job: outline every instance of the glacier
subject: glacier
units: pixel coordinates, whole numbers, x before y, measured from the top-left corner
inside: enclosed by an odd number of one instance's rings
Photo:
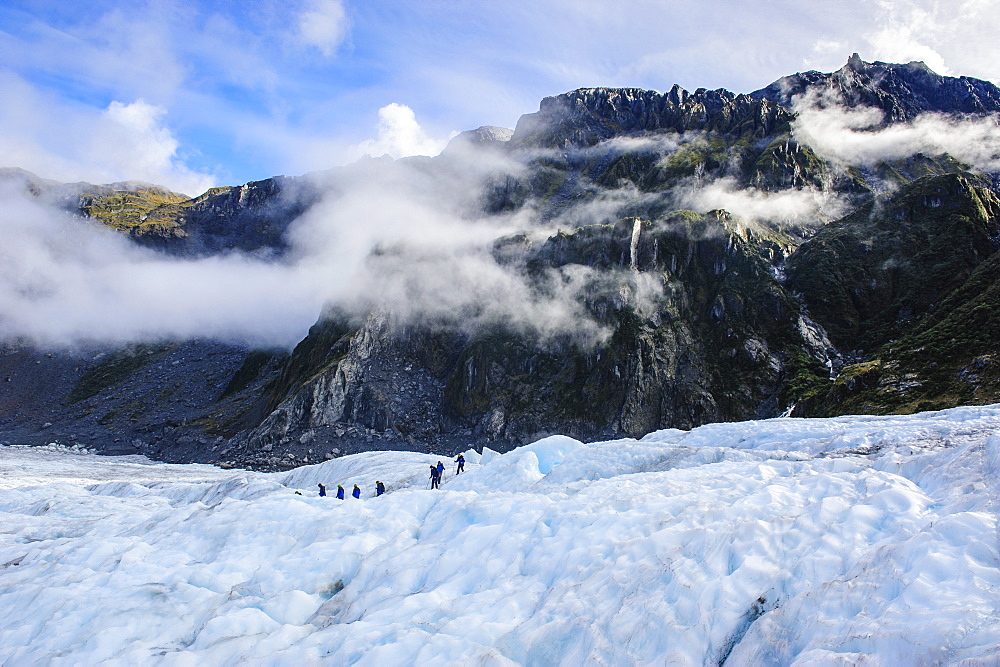
[[[155,462],[139,457],[103,457],[58,446],[0,448],[0,664],[484,664],[871,665],[1000,663],[1000,404],[899,416],[861,416],[820,419],[782,418],[655,432],[643,438],[586,443],[555,435],[503,454],[469,447],[465,474],[447,457],[409,452],[366,452],[276,474]],[[429,490],[428,469],[439,460],[448,465],[441,490]],[[376,479],[386,483],[387,494],[373,498]],[[338,483],[349,492],[344,502],[332,497]],[[354,483],[364,490],[360,501],[348,495]],[[318,497],[319,482],[332,495]]]

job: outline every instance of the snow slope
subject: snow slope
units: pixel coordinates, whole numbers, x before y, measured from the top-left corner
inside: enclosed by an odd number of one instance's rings
[[[672,664],[997,664],[1000,660],[1000,560],[997,525],[1000,502],[1000,405],[897,417],[855,417],[817,420],[779,419],[656,432],[643,439],[584,444],[560,435],[504,454],[467,452],[467,472],[456,478],[450,460],[442,491],[427,490],[428,469],[440,456],[374,451],[274,475],[99,457],[53,448],[0,448],[0,664],[439,664],[667,663]],[[363,500],[316,497],[316,483],[362,486]],[[385,497],[371,498],[377,478],[389,488]]]

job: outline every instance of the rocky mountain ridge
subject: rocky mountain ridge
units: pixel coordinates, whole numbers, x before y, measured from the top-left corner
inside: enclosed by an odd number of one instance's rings
[[[785,130],[792,117],[788,109],[765,99],[755,99],[747,95],[732,93],[723,89],[711,91],[699,89],[692,94],[675,84],[668,93],[637,89],[615,89],[599,88],[581,89],[554,97],[543,98],[538,113],[522,115],[509,142],[515,147],[587,147],[612,138],[636,133],[706,131],[741,137],[764,138]]]
[[[848,107],[873,107],[884,111],[884,123],[889,124],[911,121],[924,113],[969,114],[988,114],[1000,111],[1000,90],[990,82],[968,77],[951,77],[938,75],[920,61],[901,64],[879,62],[866,63],[855,52],[843,68],[832,73],[810,71],[781,78],[768,86],[750,94],[753,99],[769,100],[790,109],[794,107],[794,99],[811,90],[826,103],[838,103]]]
[[[537,113],[524,115],[514,131],[485,127],[459,135],[440,157],[363,164],[367,175],[406,168],[428,181],[467,189],[470,160],[492,164],[469,196],[483,225],[494,219],[527,221],[524,232],[498,237],[489,251],[496,268],[518,278],[539,298],[550,298],[556,286],[582,280],[571,304],[602,335],[588,343],[566,333],[548,337],[497,318],[475,324],[413,322],[378,304],[361,311],[332,304],[293,351],[262,350],[208,341],[171,341],[114,349],[53,353],[16,341],[0,352],[0,437],[22,441],[59,439],[135,450],[171,460],[230,461],[270,468],[367,449],[396,448],[457,451],[476,441],[500,449],[555,431],[582,438],[642,435],[654,429],[778,415],[900,411],[997,400],[997,341],[989,330],[968,334],[965,322],[991,322],[1000,219],[995,178],[947,155],[916,154],[848,170],[830,163],[793,137],[794,97],[809,91],[831,103],[882,108],[886,123],[907,123],[922,113],[989,115],[1000,110],[1000,90],[986,81],[937,76],[920,64],[865,63],[854,56],[838,73],[796,73],[750,95],[704,90],[582,89],[543,100]],[[286,254],[294,221],[321,201],[333,206],[354,182],[349,167],[304,177],[278,177],[188,198],[150,186],[64,186],[19,172],[0,174],[66,211],[110,225],[143,244],[174,255],[196,257],[236,251],[267,259]],[[838,199],[843,210],[801,221],[742,218],[721,210],[691,211],[690,192],[714,182],[757,196],[800,194]],[[921,356],[930,347],[941,351],[942,362]]]

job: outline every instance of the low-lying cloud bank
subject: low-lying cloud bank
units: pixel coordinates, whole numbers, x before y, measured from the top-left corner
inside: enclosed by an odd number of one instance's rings
[[[556,230],[612,221],[638,210],[656,210],[665,204],[697,210],[725,209],[739,218],[777,225],[806,225],[842,215],[844,204],[834,193],[806,188],[772,192],[740,187],[734,178],[693,178],[669,192],[643,192],[631,185],[605,189],[591,183],[589,195],[546,218],[530,204],[503,216],[482,214],[483,185],[529,176],[525,163],[537,157],[459,143],[435,159],[374,160],[315,178],[327,194],[289,227],[290,252],[279,262],[234,254],[193,260],[171,257],[139,247],[97,223],[70,217],[11,187],[0,193],[0,340],[27,337],[49,347],[95,341],[116,343],[163,338],[208,337],[265,346],[292,346],[303,337],[326,305],[335,305],[359,316],[373,308],[387,307],[398,321],[472,330],[487,322],[501,322],[544,339],[568,335],[584,345],[601,339],[608,333],[585,306],[589,296],[622,291],[639,310],[651,312],[663,295],[663,276],[638,276],[627,270],[602,274],[577,264],[528,275],[520,265],[497,261],[492,248],[497,238],[526,229],[539,240]],[[910,125],[871,130],[881,119],[877,112],[826,106],[804,100],[794,127],[795,137],[834,163],[867,164],[920,152],[948,152],[981,168],[1000,168],[1000,145],[995,118],[959,120],[927,115]],[[652,151],[664,156],[684,145],[684,136],[667,135],[608,141],[594,151]],[[427,138],[420,134],[388,132],[380,139],[419,142]],[[401,127],[414,129],[403,107],[392,110]]]
[[[801,225],[814,224],[837,217],[845,211],[845,202],[833,193],[812,188],[766,191],[754,188],[740,188],[735,178],[725,177],[703,184],[682,189],[678,199],[683,205],[697,211],[723,209],[740,218],[782,225],[787,224]]]
[[[880,109],[865,107],[848,108],[828,101],[815,94],[806,94],[795,101],[797,117],[793,125],[793,134],[797,140],[812,147],[818,155],[834,162],[867,167],[884,160],[896,160],[918,153],[933,155],[945,153],[984,171],[1000,171],[1000,119],[996,116],[956,118],[940,114],[928,113],[920,116],[911,123],[879,127],[885,117]]]
[[[235,337],[264,344],[288,343],[313,321],[324,297],[315,282],[298,268],[260,262],[236,255],[195,260],[179,260],[137,247],[120,235],[96,224],[82,222],[7,191],[0,205],[0,234],[5,240],[0,249],[0,337],[28,337],[48,345],[68,345],[82,341],[122,342],[162,337]]]
[[[455,178],[446,185],[423,170],[423,162],[381,163],[348,179],[292,224],[289,235],[291,250],[284,261],[267,261],[235,253],[202,259],[173,258],[141,247],[97,223],[74,218],[9,187],[0,193],[0,304],[0,338],[28,337],[46,346],[64,346],[93,341],[119,343],[160,338],[210,337],[259,345],[292,346],[301,339],[326,305],[334,304],[360,315],[374,307],[387,307],[398,320],[472,329],[485,321],[496,321],[546,337],[569,333],[581,340],[593,341],[604,333],[589,317],[579,297],[588,286],[588,272],[579,266],[531,279],[515,268],[498,264],[491,251],[495,239],[515,229],[512,218],[470,216],[482,174],[456,165]]]

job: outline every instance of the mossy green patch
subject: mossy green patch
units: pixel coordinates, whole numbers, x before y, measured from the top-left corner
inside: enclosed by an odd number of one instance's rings
[[[175,229],[181,224],[180,219],[183,209],[191,205],[194,201],[183,195],[154,187],[131,190],[110,190],[82,195],[78,208],[82,214],[114,229],[140,235],[154,231],[162,232]]]
[[[768,190],[809,187],[823,189],[830,179],[829,171],[824,161],[819,158],[812,149],[793,140],[789,135],[777,137],[767,145],[755,159],[749,171],[752,175],[750,181],[754,186]]]
[[[803,351],[795,350],[785,364],[785,372],[787,379],[782,389],[781,401],[785,405],[804,403],[814,401],[824,395],[829,384],[828,371],[820,362]]]
[[[878,359],[844,368],[834,384],[816,405],[811,414],[817,416],[856,413],[906,413],[966,405],[1000,402],[1000,258],[1000,254],[994,254],[980,265],[969,278],[908,332],[883,346],[878,352]]]

